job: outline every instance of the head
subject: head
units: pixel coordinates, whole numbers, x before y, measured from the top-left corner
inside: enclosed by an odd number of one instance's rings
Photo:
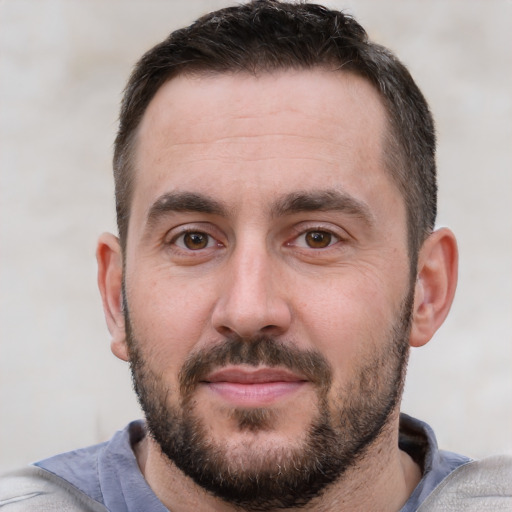
[[[146,53],[136,65],[126,87],[121,109],[119,131],[115,142],[114,169],[118,229],[122,247],[126,244],[135,171],[134,162],[137,130],[148,105],[161,86],[176,76],[190,74],[249,73],[255,75],[281,70],[324,68],[354,73],[366,79],[378,92],[386,109],[388,125],[386,133],[385,157],[387,170],[401,192],[406,205],[411,269],[414,275],[417,250],[434,227],[437,207],[437,195],[435,149],[436,145],[434,123],[426,101],[406,68],[388,49],[370,41],[364,29],[349,15],[317,5],[296,3],[284,3],[274,0],[257,1],[216,11],[199,19],[189,27],[171,33],[169,37]]]
[[[398,415],[409,346],[426,343],[447,314],[455,287],[456,252],[452,235],[446,230],[432,232],[435,215],[434,129],[426,103],[404,67],[388,51],[367,41],[364,31],[353,19],[317,6],[283,4],[269,0],[218,11],[173,34],[141,59],[127,85],[115,153],[116,191],[120,241],[106,234],[98,247],[99,281],[115,354],[131,364],[135,386],[157,451],[199,486],[220,499],[252,511],[301,506],[321,496],[329,486],[365,463],[375,471],[384,466],[395,443]]]

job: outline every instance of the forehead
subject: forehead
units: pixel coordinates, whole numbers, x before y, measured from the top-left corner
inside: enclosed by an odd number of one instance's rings
[[[256,75],[241,73],[181,75],[170,80],[159,89],[146,110],[138,130],[139,149],[152,139],[156,142],[163,136],[172,135],[173,139],[164,141],[178,143],[189,140],[191,136],[197,139],[208,136],[207,132],[219,128],[226,134],[235,133],[238,128],[246,128],[255,134],[284,126],[288,132],[293,129],[291,125],[294,121],[301,121],[295,128],[297,135],[316,135],[318,130],[323,131],[332,130],[325,137],[326,141],[335,139],[338,134],[346,139],[352,134],[358,135],[362,129],[370,136],[374,132],[379,139],[386,123],[386,115],[380,96],[368,81],[352,73],[315,68],[311,70],[288,70]]]
[[[276,195],[312,188],[338,188],[353,195],[381,181],[390,186],[391,182],[384,170],[384,143],[387,126],[386,113],[379,95],[367,81],[351,73],[314,69],[260,75],[234,74],[179,76],[163,85],[150,103],[140,124],[136,141],[134,186],[132,217],[145,215],[153,202],[163,194],[177,190],[226,195],[227,200],[244,199],[244,194],[252,190],[259,199],[258,206],[263,208],[265,199],[274,200]],[[229,195],[238,186],[238,193]]]

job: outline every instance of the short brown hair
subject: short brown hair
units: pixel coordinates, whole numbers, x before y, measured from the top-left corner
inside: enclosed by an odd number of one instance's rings
[[[176,76],[184,73],[269,72],[282,69],[309,69],[320,66],[352,72],[364,77],[378,90],[388,113],[390,129],[386,146],[386,165],[404,198],[407,212],[409,252],[412,259],[411,272],[415,273],[417,251],[434,226],[437,206],[437,196],[434,123],[426,101],[405,66],[387,49],[370,41],[364,29],[349,15],[314,4],[301,3],[295,4],[273,0],[256,0],[249,3],[219,10],[203,16],[190,26],[171,33],[169,37],[146,53],[136,65],[126,86],[121,108],[119,129],[115,142],[114,163],[117,221],[122,247],[126,245],[134,171],[133,164],[133,153],[137,130],[146,109],[158,89],[166,82]]]

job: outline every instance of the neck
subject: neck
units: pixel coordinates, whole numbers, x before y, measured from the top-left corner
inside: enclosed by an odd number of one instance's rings
[[[336,482],[332,484],[318,497],[300,510],[307,512],[326,512],[334,510],[357,512],[392,512],[400,510],[422,477],[420,469],[410,456],[398,448],[398,414],[382,434],[369,448],[365,456]],[[239,508],[215,497],[198,486],[163,455],[157,443],[147,435],[135,448],[136,455],[139,466],[148,484],[166,507],[174,512],[239,512]]]

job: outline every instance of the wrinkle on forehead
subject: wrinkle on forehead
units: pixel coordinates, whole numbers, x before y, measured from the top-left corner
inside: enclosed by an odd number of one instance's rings
[[[288,71],[258,76],[238,74],[191,77],[179,76],[162,86],[149,105],[139,128],[136,151],[133,213],[146,218],[152,204],[163,194],[174,191],[208,193],[210,181],[215,184],[215,200],[224,201],[228,190],[236,186],[247,198],[257,197],[249,191],[258,192],[263,200],[293,192],[299,194],[311,188],[337,190],[369,204],[375,210],[364,190],[374,189],[383,177],[387,180],[383,149],[387,124],[386,110],[377,91],[363,78],[346,72],[317,70]],[[372,219],[362,208],[357,214]]]
[[[201,113],[193,118],[194,140],[206,142],[211,134],[212,124],[224,129],[218,133],[220,139],[230,132],[230,126],[237,129],[250,128],[245,136],[255,136],[267,134],[271,128],[273,134],[290,136],[300,134],[312,137],[319,134],[323,125],[330,122],[337,124],[345,131],[352,126],[343,123],[345,113],[336,108],[336,99],[330,108],[326,108],[325,98],[338,96],[347,98],[351,110],[359,109],[358,122],[364,122],[368,129],[380,119],[385,120],[385,109],[378,93],[368,81],[352,73],[319,69],[294,71],[290,70],[256,76],[241,73],[212,75],[192,77],[186,75],[175,77],[160,88],[148,107],[139,128],[139,138],[158,136],[157,126],[166,126],[174,132],[174,144],[186,143],[189,134],[176,128],[183,119],[190,119],[190,106]],[[304,122],[299,126],[287,123],[300,118]],[[282,84],[291,92],[283,95]],[[279,128],[284,122],[287,129],[280,132]]]

